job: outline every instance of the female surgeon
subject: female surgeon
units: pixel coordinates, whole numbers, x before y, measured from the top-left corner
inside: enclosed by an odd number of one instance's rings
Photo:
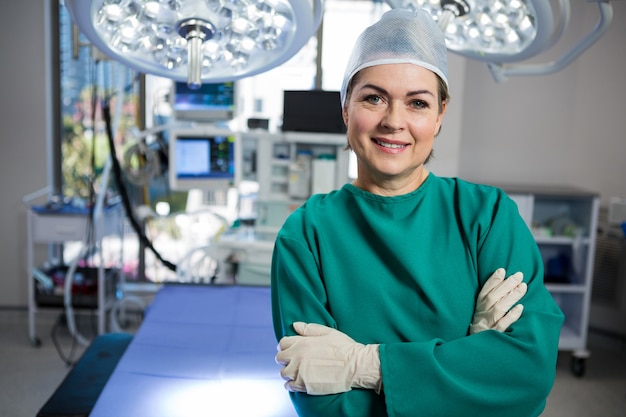
[[[360,35],[348,63],[341,92],[343,117],[347,127],[348,147],[357,154],[358,178],[333,192],[311,196],[306,203],[289,216],[278,235],[273,256],[271,289],[274,327],[279,344],[276,359],[299,416],[533,417],[540,414],[554,382],[558,340],[564,316],[543,284],[543,259],[514,202],[500,189],[436,175],[425,168],[448,104],[447,62],[444,36],[427,12],[392,9]],[[511,309],[523,295],[523,314],[519,305]],[[516,272],[505,279],[506,271]]]

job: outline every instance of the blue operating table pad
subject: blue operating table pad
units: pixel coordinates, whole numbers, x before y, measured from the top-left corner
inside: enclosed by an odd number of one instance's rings
[[[173,417],[206,416],[297,417],[274,360],[277,345],[272,326],[270,295],[269,287],[168,284],[161,289],[149,307],[144,321],[105,387],[89,417],[117,417],[130,416]]]

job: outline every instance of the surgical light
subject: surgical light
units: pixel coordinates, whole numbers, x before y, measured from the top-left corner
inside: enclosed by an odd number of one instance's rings
[[[231,81],[264,72],[285,62],[299,51],[316,31],[322,17],[322,0],[64,0],[75,24],[94,46],[106,55],[139,71],[181,81],[186,81],[191,88],[198,88],[202,83]]]
[[[612,20],[612,7],[609,0],[588,0],[598,4],[599,20],[593,30],[571,49],[557,60],[551,62],[538,64],[520,64],[520,62],[531,58],[551,48],[562,35],[570,17],[570,7],[569,0],[385,0],[392,8],[423,9],[427,10],[445,34],[446,43],[449,50],[472,59],[486,62],[496,81],[500,82],[512,75],[539,75],[552,73],[561,70],[580,55],[606,32]]]

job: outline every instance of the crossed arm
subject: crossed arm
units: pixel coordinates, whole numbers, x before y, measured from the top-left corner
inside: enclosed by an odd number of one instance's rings
[[[379,393],[382,389],[382,383],[378,345],[357,343],[347,335],[335,329],[314,323],[297,322],[292,325],[298,335],[284,337],[279,341],[276,362],[282,366],[281,375],[286,381],[285,389],[295,392],[305,392],[311,395],[322,395],[346,392],[354,388],[372,389]],[[520,272],[513,274],[505,279],[506,271],[502,268],[498,268],[485,283],[478,296],[472,322],[469,327],[469,335],[488,330],[503,332],[522,316],[523,304],[517,304],[526,293],[527,287]]]

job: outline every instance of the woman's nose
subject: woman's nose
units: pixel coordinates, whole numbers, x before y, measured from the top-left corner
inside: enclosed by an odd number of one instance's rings
[[[394,131],[401,130],[404,125],[404,116],[401,110],[401,107],[397,105],[392,104],[388,106],[388,107],[381,121],[381,126],[389,130]]]

